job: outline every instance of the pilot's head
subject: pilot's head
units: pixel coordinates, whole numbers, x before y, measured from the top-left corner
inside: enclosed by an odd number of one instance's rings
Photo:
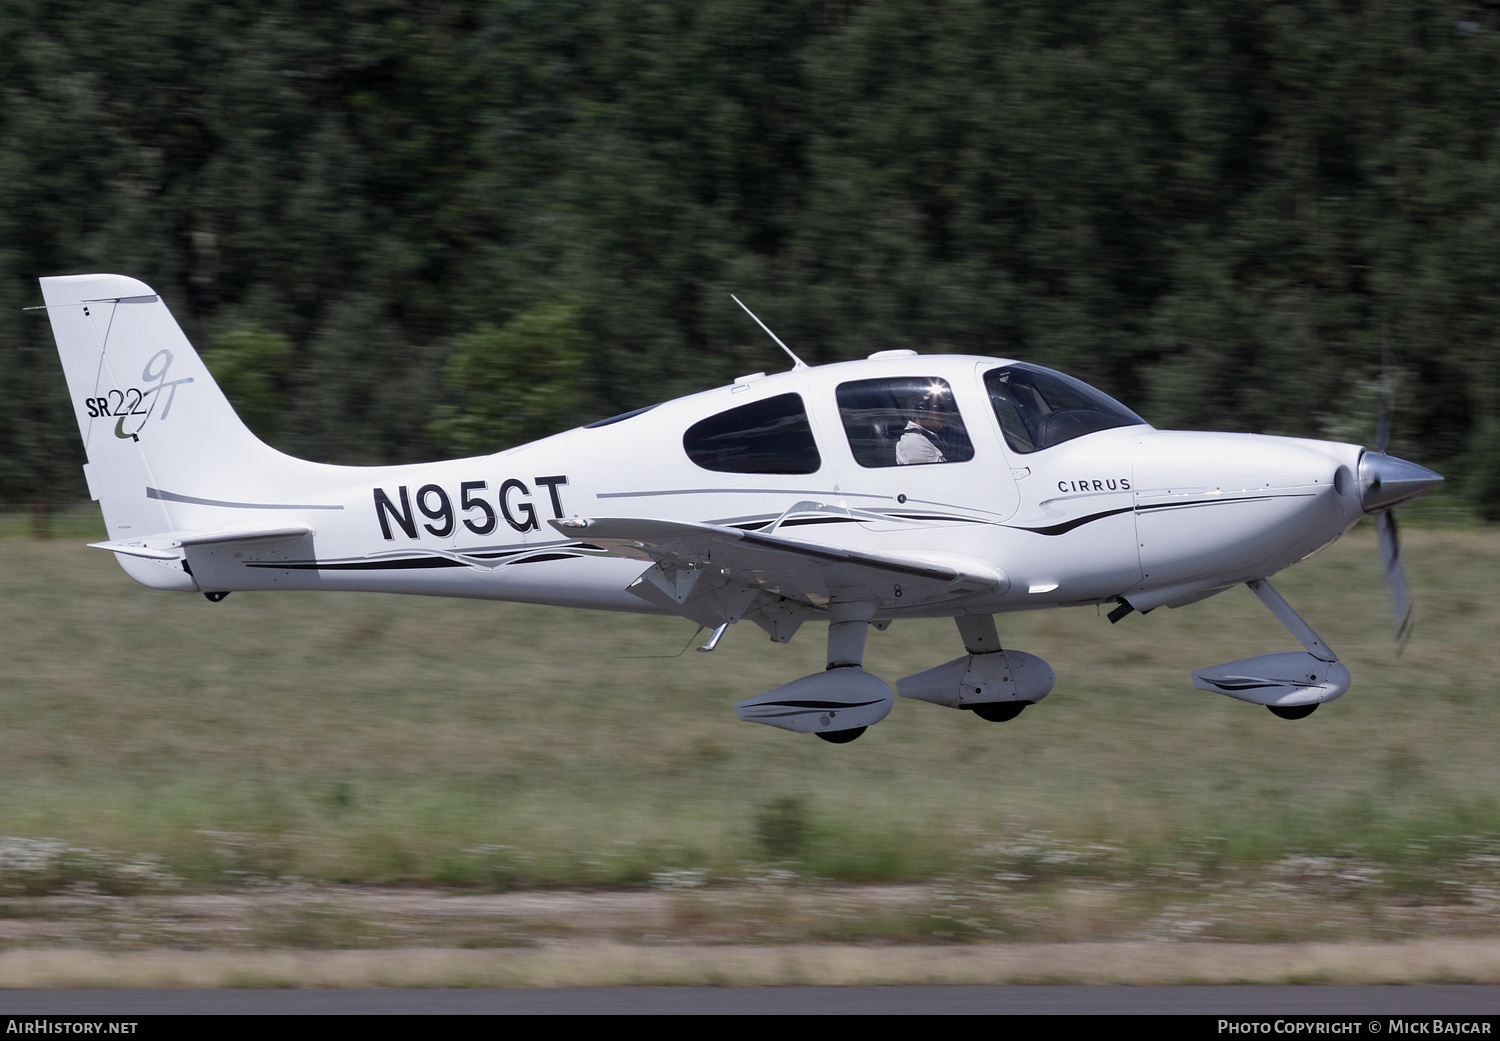
[[[913,420],[928,429],[936,429],[942,426],[951,407],[948,400],[949,389],[941,383],[933,383],[919,391],[913,398],[911,408]]]

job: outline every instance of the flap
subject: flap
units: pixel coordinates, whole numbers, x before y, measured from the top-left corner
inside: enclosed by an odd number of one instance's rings
[[[978,562],[939,553],[932,556],[878,554],[715,525],[644,518],[569,519],[550,522],[563,534],[603,548],[614,555],[655,562],[664,569],[706,573],[822,608],[831,600],[856,600],[870,603],[878,609],[894,609],[954,601],[1006,588],[1006,576]]]

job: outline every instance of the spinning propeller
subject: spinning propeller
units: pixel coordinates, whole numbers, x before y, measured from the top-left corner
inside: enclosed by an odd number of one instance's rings
[[[1397,505],[1419,496],[1443,481],[1443,477],[1430,469],[1387,454],[1396,397],[1397,363],[1388,342],[1383,352],[1382,390],[1375,451],[1366,450],[1360,457],[1358,476],[1362,507],[1366,513],[1376,515],[1378,541],[1386,583],[1391,603],[1393,629],[1399,653],[1411,631],[1412,605],[1401,558],[1398,528],[1392,509]]]

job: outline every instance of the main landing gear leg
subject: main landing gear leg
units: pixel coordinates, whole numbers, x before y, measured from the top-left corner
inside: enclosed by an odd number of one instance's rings
[[[826,670],[861,668],[870,623],[874,616],[872,605],[861,602],[837,602],[830,604],[830,621],[828,633]],[[848,729],[831,731],[815,730],[816,736],[825,741],[838,744],[851,742],[861,736],[868,727],[860,726]]]
[[[827,669],[861,666],[870,621],[875,617],[871,605],[860,602],[831,604],[827,651]]]

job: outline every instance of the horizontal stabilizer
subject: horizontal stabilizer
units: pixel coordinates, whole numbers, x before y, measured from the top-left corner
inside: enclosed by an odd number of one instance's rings
[[[181,539],[181,544],[186,546],[240,542],[261,541],[277,539],[302,537],[312,534],[312,529],[307,526],[294,525],[275,528],[237,530],[187,535]]]
[[[180,558],[181,554],[170,550],[152,548],[140,543],[107,542],[89,543],[89,548],[95,548],[124,555],[154,560],[175,560]]]
[[[312,534],[312,528],[305,526],[284,526],[275,528],[234,530],[213,532],[170,532],[130,541],[110,541],[88,544],[92,548],[153,560],[175,560],[182,556],[180,551],[183,547],[240,542],[256,542],[303,537]]]

